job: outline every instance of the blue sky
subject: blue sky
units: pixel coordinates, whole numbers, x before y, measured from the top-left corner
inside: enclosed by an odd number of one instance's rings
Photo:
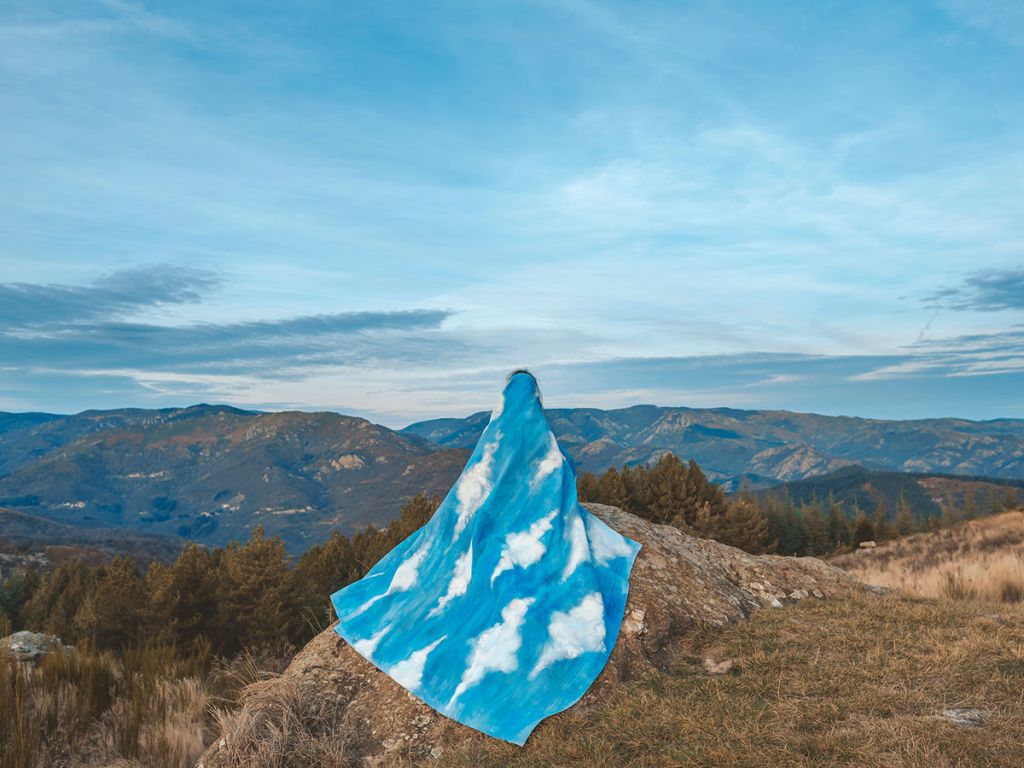
[[[526,365],[538,372],[548,405],[617,407],[637,403],[776,408],[883,417],[1024,417],[1024,5],[1015,1],[817,2],[60,3],[7,1],[0,16],[0,410],[50,410],[227,402],[246,407],[342,410],[392,424],[489,408],[509,368]]]

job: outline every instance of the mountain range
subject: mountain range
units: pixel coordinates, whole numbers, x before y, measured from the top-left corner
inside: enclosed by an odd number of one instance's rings
[[[856,464],[872,469],[906,472],[943,473],[1024,479],[1024,419],[1003,419],[979,422],[952,418],[896,421],[766,410],[704,409],[639,405],[617,410],[580,408],[547,410],[548,418],[561,445],[569,451],[581,471],[599,472],[609,467],[651,462],[667,451],[698,462],[708,476],[734,490],[744,480],[757,488],[825,473]],[[489,415],[481,411],[463,419],[440,419],[415,423],[402,430],[402,434],[424,438],[441,447],[473,447]]]
[[[346,533],[393,518],[402,504],[418,492],[445,494],[469,455],[463,449],[440,449],[412,435],[402,435],[364,419],[325,412],[260,413],[223,406],[199,405],[183,409],[94,411],[71,416],[8,413],[0,417],[0,454],[5,472],[0,478],[0,506],[74,525],[99,528],[126,528],[182,537],[216,546],[248,537],[249,529],[261,524],[269,535],[280,534],[292,551],[298,552],[328,537],[334,528]]]
[[[423,421],[395,431],[360,418],[329,412],[260,412],[206,404],[184,408],[89,411],[78,414],[0,413],[0,506],[35,517],[91,529],[122,529],[219,545],[247,537],[253,526],[262,525],[268,534],[280,534],[291,552],[300,552],[337,530],[347,534],[369,525],[383,525],[395,517],[402,504],[418,492],[444,495],[455,481],[490,414],[481,411],[465,418]],[[616,410],[554,409],[546,411],[555,433],[580,470],[598,472],[610,467],[655,461],[667,451],[697,461],[711,478],[733,490],[744,482],[758,489],[820,475],[856,464],[874,470],[1024,479],[1024,421],[1009,419],[981,422],[953,419],[890,421],[776,411],[640,406]]]

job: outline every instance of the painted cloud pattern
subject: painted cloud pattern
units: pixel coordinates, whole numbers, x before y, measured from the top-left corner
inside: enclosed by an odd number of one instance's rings
[[[572,705],[583,695],[604,667],[617,638],[627,596],[629,575],[640,545],[617,533],[578,505],[573,463],[562,453],[544,415],[536,382],[529,373],[513,373],[463,473],[429,522],[380,560],[367,576],[331,595],[339,620],[335,629],[352,647],[420,699],[447,716],[496,737],[522,745],[539,721]]]

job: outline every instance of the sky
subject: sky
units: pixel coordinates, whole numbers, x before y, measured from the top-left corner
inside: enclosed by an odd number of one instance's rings
[[[5,2],[0,13],[0,410],[74,412],[89,408],[160,407],[216,401],[254,409],[337,410],[393,426],[490,408],[511,369],[527,366],[537,374],[548,406],[624,407],[635,403],[790,410],[887,418],[1024,418],[1024,8],[1018,0],[735,2],[244,2]]]

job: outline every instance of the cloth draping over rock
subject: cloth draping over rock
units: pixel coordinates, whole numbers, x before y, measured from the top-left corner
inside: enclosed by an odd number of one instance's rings
[[[617,639],[627,598],[630,571],[641,546],[613,530],[578,504],[574,466],[560,449],[544,415],[536,380],[528,372],[513,373],[464,471],[429,522],[383,557],[364,578],[331,595],[339,621],[334,628],[355,650],[421,700],[448,717],[498,738],[522,745],[539,721],[577,702],[603,669]]]

